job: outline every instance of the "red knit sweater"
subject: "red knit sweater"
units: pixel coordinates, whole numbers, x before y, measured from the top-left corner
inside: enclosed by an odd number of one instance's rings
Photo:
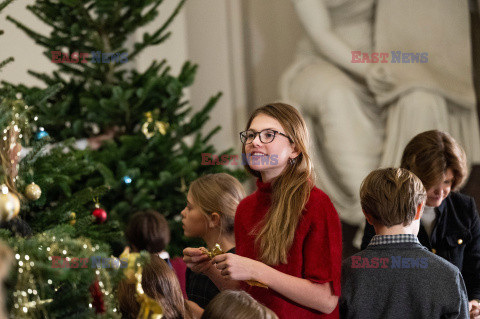
[[[328,196],[315,186],[312,190],[301,219],[298,224],[293,244],[289,251],[287,264],[282,264],[272,267],[277,270],[290,275],[307,279],[315,283],[323,283],[330,282],[335,295],[340,296],[340,277],[342,248],[341,227],[338,215]],[[255,237],[249,233],[258,223],[262,221],[271,203],[271,183],[263,183],[258,179],[256,192],[242,200],[237,209],[235,220],[235,227],[236,249],[238,255],[244,256],[252,259],[259,260],[258,250],[255,246]],[[245,285],[245,290],[257,300],[275,312],[281,318],[339,318],[338,306],[331,314],[324,314],[309,308],[300,305],[272,290],[263,288]]]

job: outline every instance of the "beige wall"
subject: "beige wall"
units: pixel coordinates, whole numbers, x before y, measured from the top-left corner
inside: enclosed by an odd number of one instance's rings
[[[28,11],[25,9],[26,5],[34,4],[34,0],[24,0],[20,1],[15,1],[5,8],[0,15],[0,27],[5,33],[0,38],[0,61],[10,56],[14,57],[15,61],[2,69],[0,73],[0,80],[5,80],[14,83],[21,83],[39,85],[42,83],[26,73],[29,69],[41,72],[49,72],[54,70],[53,65],[47,58],[43,56],[43,48],[33,43],[31,39],[22,32],[12,23],[6,20],[6,16],[9,15],[29,26],[37,32],[45,34],[49,32],[49,28]]]
[[[218,151],[223,151],[233,146],[235,154],[240,152],[240,144],[238,134],[245,122],[246,108],[245,66],[244,61],[242,14],[241,6],[239,0],[204,0],[200,1],[189,1],[186,6],[188,49],[189,60],[199,65],[196,79],[190,91],[192,102],[197,109],[203,106],[211,96],[219,92],[224,93],[210,115],[211,119],[205,128],[205,133],[218,125],[222,126],[220,133],[213,137],[212,141]]]
[[[251,108],[279,99],[278,81],[282,73],[293,60],[297,42],[302,37],[303,31],[297,18],[292,3],[288,0],[243,0],[245,14],[246,40],[246,51],[248,55],[247,64],[248,75],[247,79],[249,86],[249,100]]]
[[[260,105],[279,99],[278,81],[282,73],[293,60],[297,42],[301,38],[303,31],[297,18],[291,0],[192,0],[187,2],[186,13],[188,56],[194,62],[199,64],[199,69],[195,83],[191,89],[191,101],[199,107],[213,94],[220,90],[224,94],[212,115],[212,119],[206,128],[212,128],[217,125],[223,125],[222,134],[213,139],[218,151],[226,148],[221,146],[234,146],[237,151],[240,147],[238,140],[238,132],[243,129],[250,111]]]

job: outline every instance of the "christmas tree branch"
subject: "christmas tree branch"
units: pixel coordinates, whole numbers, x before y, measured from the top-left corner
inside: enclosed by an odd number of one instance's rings
[[[138,42],[134,44],[134,49],[128,57],[133,60],[135,56],[142,52],[146,47],[158,44],[168,38],[170,34],[170,32],[164,35],[161,34],[168,28],[180,11],[186,1],[187,0],[181,0],[179,4],[178,4],[173,12],[162,26],[151,36],[146,32],[143,37],[143,42]]]
[[[51,20],[37,7],[33,7],[35,6],[28,5],[27,8],[33,14],[40,20],[46,24],[52,27],[54,30],[59,31],[59,28],[53,22],[53,20]]]
[[[49,47],[49,43],[48,38],[34,31],[27,27],[23,24],[10,16],[7,16],[7,20],[8,20],[13,23],[19,28],[22,30],[29,36],[35,40],[35,42],[46,47]]]
[[[14,60],[14,58],[12,57],[10,57],[0,62],[0,70],[6,65],[9,63],[13,62]]]
[[[12,2],[14,1],[12,0],[6,0],[1,2],[0,3],[0,12],[7,6]]]

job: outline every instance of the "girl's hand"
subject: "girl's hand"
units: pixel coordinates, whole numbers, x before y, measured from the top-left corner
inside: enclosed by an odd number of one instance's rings
[[[480,317],[480,308],[479,301],[474,299],[474,300],[469,301],[469,306],[470,318],[473,319],[479,319]]]
[[[184,255],[183,259],[189,269],[190,268],[193,272],[204,274],[208,272],[212,267],[209,257],[205,254],[201,248],[190,248],[190,247],[183,250]]]
[[[264,264],[260,262],[244,257],[235,254],[228,253],[219,255],[212,259],[212,263],[215,264],[216,268],[220,270],[222,276],[227,279],[234,280],[244,281],[253,280],[259,280],[258,272]]]

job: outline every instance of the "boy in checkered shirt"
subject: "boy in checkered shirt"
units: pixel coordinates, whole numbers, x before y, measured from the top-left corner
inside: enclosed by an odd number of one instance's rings
[[[401,319],[440,318],[469,318],[467,293],[461,273],[455,266],[425,249],[419,242],[417,236],[426,198],[426,192],[421,180],[408,170],[396,168],[374,170],[363,181],[360,192],[362,209],[368,222],[374,226],[376,234],[366,249],[344,260],[342,264],[342,296],[340,300],[340,310],[341,318],[357,318],[382,319],[397,318]]]

